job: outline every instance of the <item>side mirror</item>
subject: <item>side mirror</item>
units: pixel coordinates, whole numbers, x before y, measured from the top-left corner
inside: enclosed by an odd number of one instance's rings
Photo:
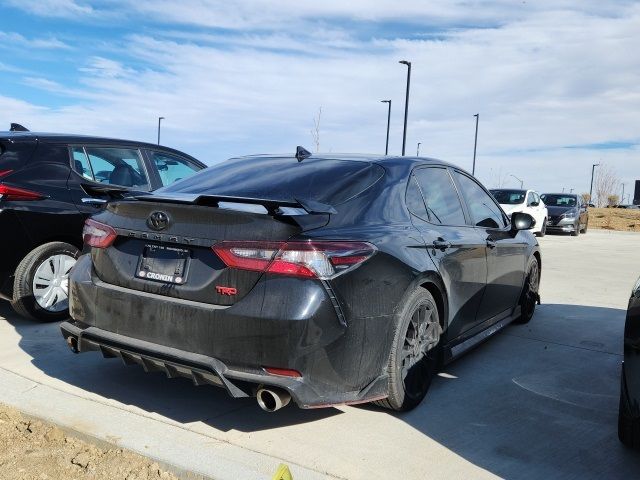
[[[511,217],[511,224],[512,230],[517,231],[522,230],[526,230],[530,229],[535,226],[536,223],[534,218],[530,215],[526,213],[522,212],[514,212]]]
[[[533,201],[535,202],[531,202],[529,206],[535,207],[539,206],[539,202]]]

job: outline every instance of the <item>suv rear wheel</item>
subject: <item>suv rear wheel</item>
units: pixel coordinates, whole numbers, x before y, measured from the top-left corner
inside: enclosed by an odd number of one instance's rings
[[[15,272],[12,306],[16,312],[28,318],[44,322],[61,320],[68,317],[68,276],[80,253],[75,246],[62,242],[52,242],[40,246],[31,251],[21,262]]]
[[[375,402],[376,405],[396,411],[405,411],[413,409],[423,400],[430,386],[432,380],[441,365],[442,355],[440,340],[442,330],[436,304],[431,293],[422,288],[418,288],[408,296],[404,307],[397,318],[396,329],[391,349],[388,367],[389,384],[388,388],[389,394],[388,398]]]

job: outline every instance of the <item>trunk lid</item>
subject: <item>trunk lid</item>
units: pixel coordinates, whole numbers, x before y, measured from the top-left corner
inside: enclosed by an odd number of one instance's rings
[[[224,240],[282,242],[304,231],[326,225],[329,214],[305,215],[293,217],[257,213],[262,206],[248,202],[233,204],[233,210],[218,200],[211,202],[184,197],[178,198],[150,196],[144,199],[113,202],[101,213],[92,218],[97,221],[113,227],[119,235],[110,247],[91,249],[95,273],[102,281],[127,288],[187,300],[219,305],[231,305],[240,300],[254,288],[263,273],[228,268],[210,247]],[[173,277],[169,282],[166,275]]]

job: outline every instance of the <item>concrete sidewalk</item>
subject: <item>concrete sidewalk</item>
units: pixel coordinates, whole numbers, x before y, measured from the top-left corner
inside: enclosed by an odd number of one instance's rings
[[[40,325],[17,318],[4,303],[0,309],[0,363],[0,401],[73,430],[147,455],[179,472],[190,472],[216,479],[269,479],[281,461],[290,465],[295,479],[338,478],[360,479],[487,478],[634,478],[640,470],[640,456],[623,449],[615,438],[624,311],[631,286],[640,271],[640,235],[591,231],[579,238],[547,236],[541,240],[543,255],[542,306],[529,326],[511,326],[447,368],[435,382],[425,402],[409,414],[393,414],[367,406],[305,411],[290,407],[270,415],[260,411],[253,400],[232,400],[221,389],[194,386],[184,379],[169,380],[94,354],[73,355],[67,350],[56,324]]]

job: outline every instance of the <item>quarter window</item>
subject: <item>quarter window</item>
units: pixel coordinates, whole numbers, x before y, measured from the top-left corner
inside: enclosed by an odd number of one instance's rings
[[[466,223],[459,196],[448,172],[445,168],[428,167],[416,169],[414,173],[424,198],[430,222],[445,225],[463,225]]]
[[[456,178],[466,202],[473,224],[476,226],[487,228],[501,228],[507,225],[498,205],[494,200],[476,181],[465,175],[455,170]]]
[[[413,214],[423,219],[428,221],[429,219],[427,212],[426,206],[419,188],[415,177],[411,175],[408,185],[406,195],[406,201],[409,211]]]
[[[90,164],[83,147],[73,147],[72,149],[73,169],[82,176],[87,179],[94,180],[94,179]]]

